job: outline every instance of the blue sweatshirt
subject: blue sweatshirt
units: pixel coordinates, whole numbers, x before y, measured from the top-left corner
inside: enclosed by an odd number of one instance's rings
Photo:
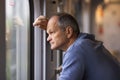
[[[60,74],[59,80],[120,80],[120,66],[117,60],[110,54],[108,50],[104,47],[102,42],[95,40],[95,39],[94,35],[91,34],[81,33],[74,43],[68,48],[63,57],[62,72]]]

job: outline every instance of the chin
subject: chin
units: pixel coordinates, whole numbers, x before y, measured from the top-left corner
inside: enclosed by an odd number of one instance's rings
[[[51,50],[57,50],[59,48],[55,47],[51,47]]]
[[[51,50],[55,50],[55,48],[51,47]]]
[[[55,48],[51,48],[51,50],[58,50]]]

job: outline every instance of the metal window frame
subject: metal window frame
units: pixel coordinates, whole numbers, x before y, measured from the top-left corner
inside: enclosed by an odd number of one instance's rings
[[[0,26],[0,80],[6,80],[6,47],[5,40],[6,42],[5,37],[5,9],[6,11],[5,6],[5,0],[2,0],[0,3],[0,23],[1,21]]]
[[[46,38],[46,32],[36,27],[34,29],[34,80],[46,80],[46,40],[45,42]],[[40,14],[45,15],[45,10],[44,12],[45,8],[45,0],[33,0],[34,2],[34,21]]]
[[[56,51],[54,51],[50,50],[50,46],[49,45],[46,41],[46,38],[47,36],[45,31],[40,29],[40,28],[35,27],[34,34],[34,40],[35,38],[34,45],[35,46],[34,49],[35,49],[34,52],[34,80],[47,80],[52,79],[50,80],[55,80],[56,76],[55,71],[56,66],[57,68],[57,56]],[[52,2],[52,0],[34,0],[34,21],[39,15],[43,15],[48,17],[52,15],[52,14],[57,12],[57,2],[55,3]]]

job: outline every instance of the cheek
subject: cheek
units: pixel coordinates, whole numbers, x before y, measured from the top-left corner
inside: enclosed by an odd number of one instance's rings
[[[64,42],[65,44],[66,38],[66,37],[64,33],[58,33],[54,35],[53,40],[54,41],[56,45],[61,45],[62,43],[62,46]]]
[[[64,44],[66,41],[66,37],[63,36],[61,37],[56,38],[55,42],[56,40],[56,45],[64,45]]]

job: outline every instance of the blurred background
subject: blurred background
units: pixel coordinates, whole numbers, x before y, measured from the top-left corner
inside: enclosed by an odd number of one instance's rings
[[[59,73],[56,72],[56,68],[60,66],[62,63],[62,54],[63,52],[58,50],[54,51],[50,50],[50,45],[47,43],[46,38],[47,35],[46,32],[40,29],[36,28],[33,27],[32,24],[36,18],[40,15],[43,15],[49,17],[54,13],[59,12],[65,12],[69,13],[74,16],[77,20],[79,24],[80,30],[82,32],[88,33],[95,34],[97,40],[98,40],[102,41],[105,46],[118,61],[120,62],[120,31],[120,0],[1,0],[0,3],[0,56],[0,80],[55,80],[59,77]]]

